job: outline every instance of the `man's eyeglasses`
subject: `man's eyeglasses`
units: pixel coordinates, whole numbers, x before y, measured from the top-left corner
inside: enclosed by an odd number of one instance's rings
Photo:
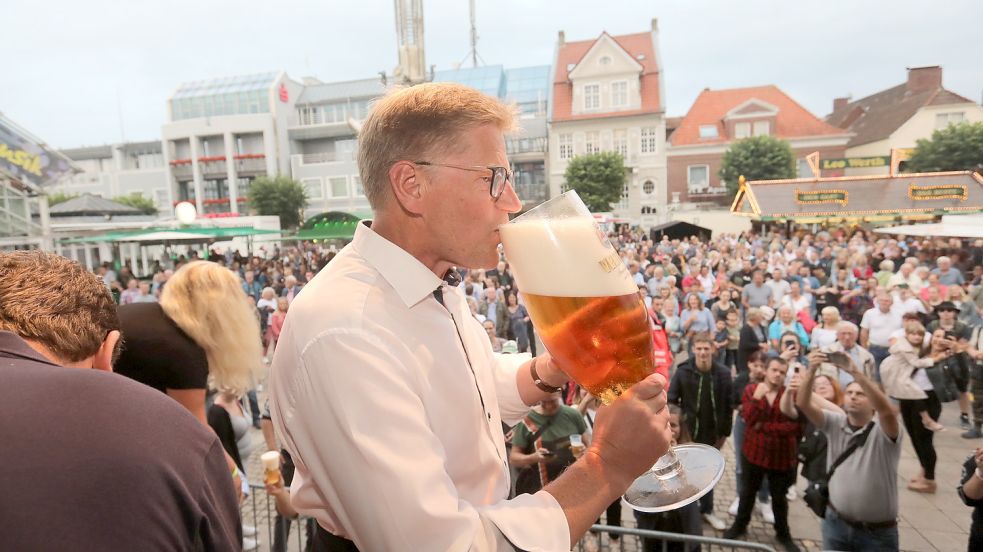
[[[415,161],[414,164],[425,166],[445,167],[474,172],[480,172],[491,171],[490,177],[486,177],[489,182],[489,192],[492,198],[497,201],[503,193],[507,182],[512,181],[515,172],[509,170],[505,167],[497,166],[462,166],[450,164],[434,163],[426,161]]]

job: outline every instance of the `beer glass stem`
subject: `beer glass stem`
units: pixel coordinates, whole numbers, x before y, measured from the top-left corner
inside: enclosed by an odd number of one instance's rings
[[[656,462],[651,471],[658,478],[664,480],[677,476],[681,470],[680,462],[672,447]]]

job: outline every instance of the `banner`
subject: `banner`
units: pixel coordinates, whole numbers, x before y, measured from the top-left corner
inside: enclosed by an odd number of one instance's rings
[[[836,189],[811,191],[802,191],[795,189],[795,200],[797,204],[804,205],[831,203],[838,203],[844,207],[848,202],[848,191]]]
[[[854,168],[888,167],[892,158],[885,156],[874,156],[872,157],[836,158],[820,159],[820,168],[823,170],[830,170]]]
[[[22,133],[4,119],[0,117],[0,172],[8,173],[13,179],[39,186],[43,186],[56,181],[62,176],[75,170],[67,159]]]
[[[908,190],[908,197],[913,200],[958,199],[965,202],[968,198],[968,187],[965,185],[951,185],[919,186],[911,183]]]

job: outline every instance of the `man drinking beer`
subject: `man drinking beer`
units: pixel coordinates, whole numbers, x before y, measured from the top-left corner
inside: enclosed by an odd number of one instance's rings
[[[481,325],[470,315],[462,290],[448,282],[455,266],[490,269],[498,264],[499,226],[522,207],[512,186],[504,136],[513,126],[513,111],[497,100],[462,85],[442,83],[397,90],[377,101],[359,136],[358,166],[376,218],[358,227],[353,242],[310,282],[291,305],[272,367],[271,412],[278,436],[298,466],[290,497],[297,510],[317,518],[321,550],[569,550],[605,508],[666,451],[670,440],[663,377],[651,375],[598,412],[593,441],[581,458],[539,492],[507,500],[510,482],[501,422],[515,423],[568,378],[546,355],[521,363],[522,357],[495,357]]]

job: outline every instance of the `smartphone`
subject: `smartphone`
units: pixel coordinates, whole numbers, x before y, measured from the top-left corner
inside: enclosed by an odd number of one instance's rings
[[[835,351],[833,352],[826,353],[827,361],[832,364],[833,364],[839,368],[846,368],[849,364],[849,358],[847,354],[842,352]]]
[[[542,452],[542,455],[546,457],[551,457],[555,455],[556,454],[552,451],[547,450],[547,451]]]

